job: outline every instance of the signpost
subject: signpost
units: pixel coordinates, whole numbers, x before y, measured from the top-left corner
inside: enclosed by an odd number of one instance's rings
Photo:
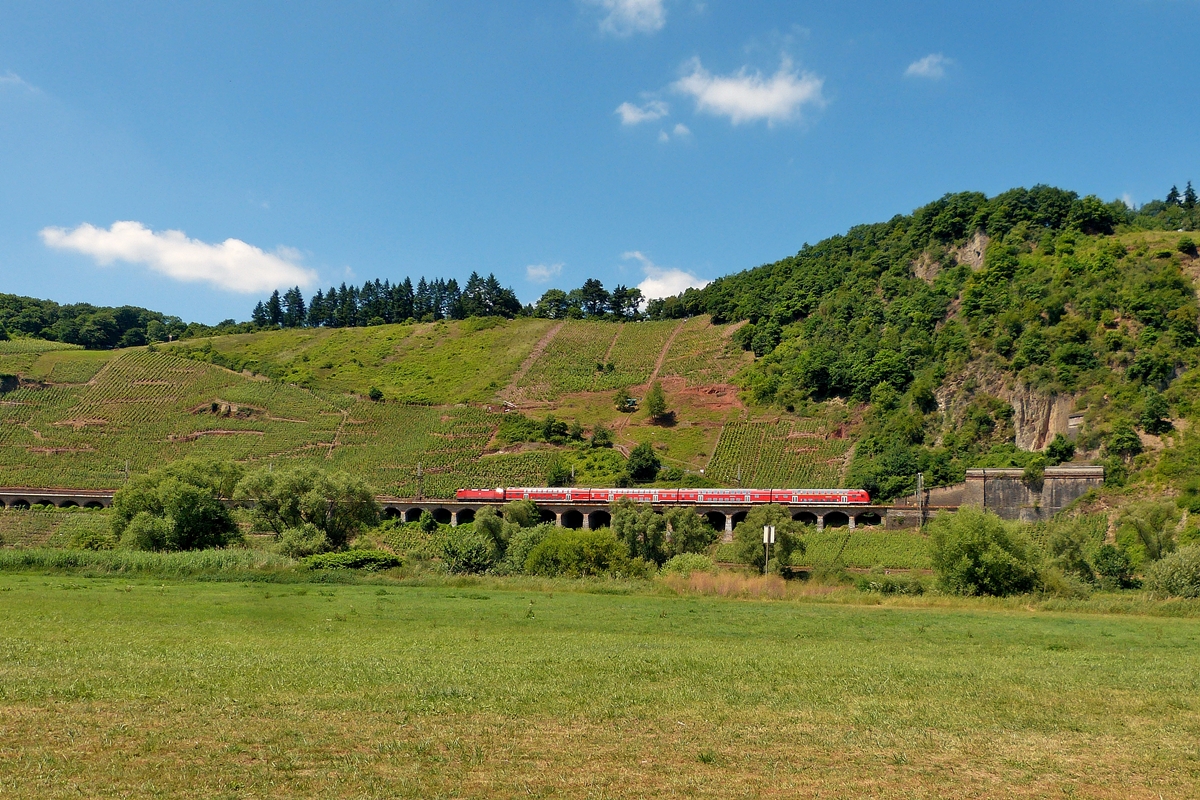
[[[764,574],[766,574],[767,568],[767,563],[769,560],[769,546],[775,543],[776,529],[774,525],[766,525],[763,527],[764,559]]]

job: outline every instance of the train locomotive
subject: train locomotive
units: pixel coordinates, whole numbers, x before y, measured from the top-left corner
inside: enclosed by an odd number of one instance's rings
[[[522,487],[521,488],[459,489],[455,498],[460,502],[500,503],[521,500],[558,504],[608,504],[625,498],[636,502],[666,505],[755,505],[776,504],[792,506],[799,505],[870,504],[870,497],[867,491],[859,489],[776,489],[624,488]]]

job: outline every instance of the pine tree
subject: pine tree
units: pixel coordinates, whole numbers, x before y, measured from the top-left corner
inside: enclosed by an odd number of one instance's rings
[[[302,327],[306,320],[306,307],[302,292],[298,286],[290,289],[284,294],[283,301],[284,312],[282,320],[284,327],[293,328]]]
[[[281,299],[278,290],[275,290],[269,299],[266,308],[269,323],[274,326],[280,325],[283,320],[283,311]]]
[[[260,301],[256,305],[252,313],[252,321],[256,327],[266,327],[269,323],[269,317],[264,304]]]
[[[1165,201],[1167,205],[1179,205],[1180,201],[1180,195],[1176,186],[1173,185],[1168,193]]]
[[[319,327],[324,323],[326,315],[324,294],[319,288],[311,299],[308,307],[307,324],[310,327]]]
[[[336,313],[340,302],[340,298],[335,287],[331,286],[325,297],[324,306],[324,325],[331,328],[338,327]]]
[[[430,289],[429,285],[423,275],[419,280],[414,294],[413,305],[413,317],[422,322],[427,315],[432,316],[433,312]]]
[[[413,284],[407,276],[402,283],[393,290],[393,310],[394,318],[398,323],[414,317],[414,295]]]
[[[1191,181],[1188,181],[1183,196],[1183,207],[1190,210],[1196,206],[1197,198],[1197,192],[1193,189]]]

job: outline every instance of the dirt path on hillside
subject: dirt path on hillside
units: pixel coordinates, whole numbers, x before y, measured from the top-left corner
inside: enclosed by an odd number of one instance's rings
[[[663,365],[671,347],[677,336],[684,326],[687,320],[682,320],[672,332],[661,351],[656,362],[651,375],[646,383],[647,389],[657,379]]]
[[[342,418],[331,442],[325,458],[328,460],[332,459],[335,448],[340,444],[340,438],[350,415],[350,410],[341,410]]]
[[[608,364],[610,361],[617,342],[624,327],[625,322],[619,323],[615,334],[606,352],[602,363]]]
[[[565,319],[551,327],[535,345],[528,356],[522,363],[500,395],[512,401],[517,395],[518,385],[538,359],[544,352],[566,323]]]

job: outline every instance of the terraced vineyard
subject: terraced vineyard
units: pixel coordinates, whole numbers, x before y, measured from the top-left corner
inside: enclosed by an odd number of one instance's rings
[[[829,430],[822,421],[810,419],[784,420],[772,422],[729,422],[724,427],[706,474],[720,483],[750,487],[836,487],[841,485],[843,464],[851,442]]]
[[[85,352],[78,346],[46,341],[39,339],[20,338],[7,341],[0,341],[0,374],[17,375],[29,374],[34,366],[44,354],[67,351],[81,353]]]
[[[618,323],[586,321],[568,321],[517,385],[525,399],[545,401],[552,400],[564,394],[593,391],[610,391],[647,382],[661,353],[680,323],[675,321]],[[610,372],[606,367],[607,363],[613,365]]]
[[[366,394],[372,386],[380,388],[388,399],[425,404],[487,403],[508,381],[552,323],[546,320],[488,318],[455,322],[334,329],[295,329],[218,337],[179,343],[172,347],[182,354],[309,388]]]
[[[667,354],[660,372],[660,377],[679,377],[696,386],[710,384],[728,383],[741,368],[753,360],[753,355],[739,348],[731,339],[729,335],[736,326],[714,326],[708,316],[690,318],[682,325]]]
[[[67,547],[80,533],[89,533],[102,536],[110,530],[110,514],[100,511],[76,509],[69,511],[64,510],[52,511],[28,510],[16,511],[0,509],[0,545],[23,547]]]
[[[415,496],[418,490],[417,468],[419,463],[422,474],[420,489],[425,496],[450,497],[457,488],[471,485],[482,486],[518,483],[540,484],[546,467],[547,454],[496,455],[484,457],[483,453],[499,422],[499,415],[469,406],[446,408],[411,406],[389,403],[358,402],[352,407],[330,458],[330,465],[368,476],[375,485],[401,496]]]
[[[82,360],[95,377],[86,385],[25,384],[0,398],[0,464],[5,484],[102,488],[117,486],[124,480],[126,467],[135,474],[167,461],[190,456],[230,459],[246,463],[311,461],[361,474],[381,491],[407,495],[417,491],[417,465],[424,471],[424,492],[431,496],[448,496],[461,486],[510,482],[540,483],[549,453],[482,456],[499,420],[497,415],[473,406],[438,407],[372,402],[352,395],[304,389],[279,382],[237,374],[218,366],[139,348]]]
[[[508,387],[568,420],[616,427],[622,447],[652,441],[667,464],[700,470],[715,451],[708,473],[719,481],[734,484],[741,464],[743,485],[827,483],[835,479],[845,446],[798,429],[736,421],[717,438],[725,420],[744,412],[730,388],[715,396],[704,382],[728,382],[747,356],[729,340],[728,329],[699,318],[683,321],[620,323],[569,320],[552,338],[547,335],[558,323],[545,320],[487,320],[332,330],[283,330],[115,351],[92,351],[34,339],[0,343],[0,373],[20,374],[20,385],[8,378],[0,395],[0,465],[4,483],[105,489],[165,461],[191,456],[231,459],[250,464],[311,461],[361,474],[382,492],[409,495],[418,491],[417,466],[423,471],[420,487],[427,496],[447,496],[462,486],[541,484],[550,460],[574,457],[541,445],[510,453],[484,454],[501,417],[487,408]],[[681,413],[674,426],[651,426],[640,416],[619,415],[612,407],[610,391],[647,382],[661,359],[668,396]],[[371,402],[363,397],[372,385],[384,389],[385,403]],[[528,370],[511,385],[524,362]]]

